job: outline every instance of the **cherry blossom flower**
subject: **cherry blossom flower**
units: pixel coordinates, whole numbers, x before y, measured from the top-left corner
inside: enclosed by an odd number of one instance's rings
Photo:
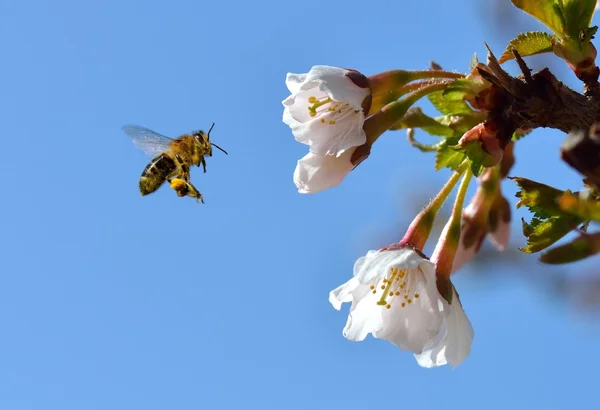
[[[352,303],[343,335],[348,339],[354,341],[362,341],[370,332],[374,337],[387,340],[403,350],[409,350],[416,354],[421,354],[439,334],[443,322],[441,297],[436,286],[435,265],[418,252],[408,247],[391,250],[369,251],[366,256],[359,258],[354,267],[354,276],[346,283],[331,291],[329,299],[334,308],[339,310],[344,302]]]
[[[319,155],[334,155],[338,157],[351,148],[364,144],[366,140],[366,135],[363,129],[365,119],[364,104],[370,101],[369,79],[357,71],[327,66],[314,66],[307,74],[296,74],[288,73],[286,83],[291,95],[282,102],[284,106],[283,122],[289,126],[297,141],[309,145],[311,154]]]
[[[287,74],[286,83],[291,95],[283,101],[284,108],[283,122],[289,125],[297,141],[309,145],[310,152],[298,162],[294,174],[294,181],[300,193],[315,193],[339,185],[344,178],[355,166],[350,162],[352,154],[358,146],[364,145],[367,139],[363,126],[371,99],[371,93],[368,79],[358,71],[326,66],[314,66],[307,74]]]

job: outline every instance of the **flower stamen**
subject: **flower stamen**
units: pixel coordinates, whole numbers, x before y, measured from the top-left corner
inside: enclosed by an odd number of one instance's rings
[[[312,96],[308,98],[308,102],[314,105],[312,105],[308,107],[309,112],[311,117],[315,117],[317,114],[316,110],[320,107],[333,101],[330,97],[327,98],[321,101],[320,101],[314,96]]]
[[[389,271],[389,277],[383,279],[381,283],[378,287],[383,291],[381,296],[377,303],[380,306],[384,306],[389,310],[391,306],[391,298],[396,295],[395,300],[399,295],[404,298],[400,304],[402,308],[408,304],[412,304],[414,300],[418,299],[421,296],[415,292],[415,279],[405,270],[401,270],[393,266]],[[377,294],[377,284],[370,285],[373,294]]]

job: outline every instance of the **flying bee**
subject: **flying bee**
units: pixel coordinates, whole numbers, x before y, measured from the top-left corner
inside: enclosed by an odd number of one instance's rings
[[[140,192],[143,196],[155,192],[165,181],[169,181],[179,196],[191,196],[203,201],[201,193],[190,183],[190,167],[194,165],[198,166],[202,165],[206,173],[206,165],[205,156],[212,156],[212,145],[226,154],[225,150],[210,141],[210,133],[214,126],[214,122],[208,132],[199,131],[189,134],[185,134],[175,139],[170,138],[143,127],[132,125],[122,126],[123,131],[131,138],[136,146],[152,159],[142,172],[139,183]],[[171,180],[173,178],[181,180],[184,184],[175,181],[174,187]]]

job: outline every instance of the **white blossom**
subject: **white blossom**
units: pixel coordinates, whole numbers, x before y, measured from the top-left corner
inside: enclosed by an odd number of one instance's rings
[[[368,86],[368,79],[357,71],[327,66],[313,66],[308,74],[287,74],[286,83],[291,95],[282,102],[284,106],[283,122],[289,126],[297,141],[309,145],[311,154],[320,155],[331,155],[340,156],[347,151],[366,142],[366,136],[363,128],[365,117],[363,110],[363,104],[370,93]]]
[[[393,250],[369,251],[366,256],[359,258],[354,267],[354,276],[347,282],[331,292],[328,300],[337,311],[345,301],[352,303],[343,335],[350,340],[361,341],[370,333],[375,337],[387,340],[403,350],[409,350],[419,355],[430,341],[438,335],[443,321],[439,294],[436,286],[435,265],[415,251],[409,248],[400,248]]]

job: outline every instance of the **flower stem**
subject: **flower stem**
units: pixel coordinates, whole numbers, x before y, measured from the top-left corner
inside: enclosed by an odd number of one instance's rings
[[[425,80],[427,81],[422,81],[405,85],[388,91],[372,97],[372,102],[369,111],[370,114],[374,113],[380,110],[381,108],[408,93],[433,84],[449,84],[453,82],[453,80]]]
[[[410,225],[405,235],[397,245],[402,246],[409,245],[417,249],[422,250],[431,232],[435,218],[441,207],[454,188],[460,178],[466,171],[470,172],[469,167],[469,162],[465,159],[458,167],[436,196],[415,218]]]
[[[465,75],[460,73],[452,72],[441,70],[419,70],[415,71],[399,70],[390,70],[368,77],[370,89],[374,98],[382,94],[386,94],[394,91],[413,81],[421,79],[438,79],[443,78],[456,79],[465,77]]]
[[[363,128],[367,136],[367,144],[371,145],[386,131],[403,118],[409,108],[421,98],[431,93],[445,89],[449,83],[444,82],[427,85],[409,94],[401,100],[392,102],[386,105],[373,115],[366,120]]]
[[[436,265],[436,272],[437,276],[449,277],[451,273],[455,255],[459,245],[461,230],[461,223],[463,206],[469,184],[473,175],[469,165],[464,175],[455,200],[449,222],[446,225],[442,233],[431,258]]]

